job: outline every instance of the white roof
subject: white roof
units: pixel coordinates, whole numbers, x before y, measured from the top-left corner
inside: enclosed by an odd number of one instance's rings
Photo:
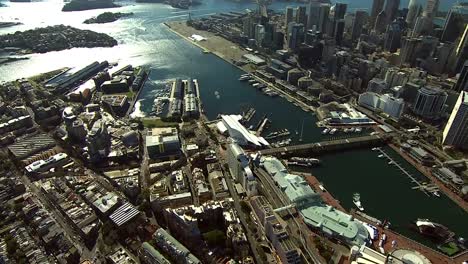
[[[242,125],[239,121],[241,117],[240,115],[222,115],[222,122],[227,129],[231,138],[232,138],[241,145],[247,143],[257,146],[261,147],[262,146],[268,146],[269,144],[263,137],[259,137],[253,134]]]
[[[134,206],[127,202],[117,209],[114,213],[110,215],[110,219],[118,226],[120,226],[126,223],[132,219],[139,214],[139,210],[137,210]]]

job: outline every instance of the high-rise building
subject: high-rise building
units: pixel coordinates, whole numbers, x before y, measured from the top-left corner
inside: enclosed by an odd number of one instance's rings
[[[410,0],[408,7],[408,12],[406,18],[407,25],[411,28],[413,27],[417,17],[418,17],[420,10],[420,6],[417,1],[418,0]]]
[[[456,85],[454,86],[454,90],[459,92],[464,91],[468,91],[468,61],[465,61],[465,62],[459,75]]]
[[[288,7],[286,8],[285,19],[286,27],[288,27],[289,23],[293,22],[294,20],[294,9],[292,7]]]
[[[307,24],[307,16],[306,7],[304,6],[299,6],[296,11],[296,16],[295,20],[297,24],[298,23],[305,25]]]
[[[319,14],[318,25],[317,30],[321,32],[322,33],[326,33],[327,31],[328,24],[329,20],[330,6],[329,4],[321,4],[320,7]]]
[[[352,27],[351,34],[351,38],[353,41],[357,40],[360,36],[362,32],[362,30],[366,22],[367,14],[367,12],[363,11],[356,11],[354,21]]]
[[[390,24],[396,17],[399,9],[400,1],[401,0],[387,0],[386,3],[385,7],[385,11],[387,18],[387,24]]]
[[[452,146],[463,149],[468,149],[468,91],[462,91],[459,96],[454,108],[451,114],[447,124],[443,132],[443,144]]]
[[[383,33],[385,30],[387,25],[387,16],[385,10],[382,10],[377,16],[377,17],[375,21],[374,27],[374,31],[377,33]]]
[[[288,48],[292,50],[294,50],[298,48],[301,43],[303,43],[304,39],[304,24],[290,23],[288,29]]]
[[[416,53],[416,49],[419,44],[421,41],[421,39],[415,38],[404,38],[402,48],[400,52],[400,64],[406,64],[404,63],[412,64],[414,60],[414,54]]]
[[[390,52],[395,52],[400,48],[401,44],[400,40],[401,40],[402,29],[400,23],[396,22],[392,22],[389,26],[388,24],[387,30],[385,36],[384,49]]]
[[[433,17],[437,14],[439,6],[439,0],[427,0],[427,2],[426,7],[424,11],[425,15],[429,17]]]
[[[385,1],[386,0],[373,0],[373,3],[370,16],[369,23],[372,26],[370,27],[374,27],[377,17],[383,9]]]
[[[334,36],[337,45],[342,45],[344,30],[345,26],[345,22],[344,19],[338,19],[340,20],[336,20],[334,24],[335,25]]]
[[[275,22],[269,21],[265,26],[264,30],[264,34],[262,46],[270,47],[274,46],[274,38],[276,31],[276,26],[277,26]]]
[[[441,37],[441,41],[448,42],[455,42],[458,37],[462,34],[465,27],[465,25],[468,21],[468,5],[464,4],[456,4],[451,8],[447,14]]]
[[[310,0],[309,5],[309,10],[307,18],[307,24],[306,28],[307,30],[312,29],[312,28],[314,25],[318,28],[319,17],[320,13],[320,3],[316,0]]]
[[[336,3],[333,7],[333,19],[335,20],[344,19],[345,13],[346,15],[347,8],[347,4],[341,3]]]
[[[263,25],[257,24],[255,28],[255,39],[258,47],[262,46],[265,34],[265,27]]]
[[[465,27],[463,34],[460,39],[457,45],[457,47],[455,53],[456,61],[454,71],[452,71],[456,73],[461,71],[461,69],[465,62],[468,58],[468,23]]]
[[[447,97],[447,93],[439,88],[430,86],[426,86],[418,90],[417,96],[413,108],[414,113],[424,118],[429,119],[436,119],[440,117],[443,113],[445,104]]]

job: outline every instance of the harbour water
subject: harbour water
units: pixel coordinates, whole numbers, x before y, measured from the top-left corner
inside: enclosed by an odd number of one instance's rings
[[[220,113],[239,113],[255,106],[257,113],[252,121],[253,125],[265,114],[273,121],[270,131],[285,128],[290,130],[296,143],[303,123],[303,142],[313,142],[322,140],[321,130],[315,126],[316,119],[311,113],[307,113],[280,97],[274,98],[265,96],[246,83],[239,82],[238,77],[244,72],[211,54],[205,54],[199,49],[169,31],[161,22],[185,19],[189,13],[185,10],[179,10],[160,4],[136,4],[132,2],[118,2],[125,7],[110,10],[116,12],[133,12],[135,16],[109,24],[95,25],[82,24],[83,20],[104,12],[100,10],[66,13],[61,12],[62,1],[46,1],[29,3],[8,3],[9,7],[0,7],[0,18],[5,21],[18,20],[22,25],[16,27],[0,29],[0,34],[61,23],[80,28],[107,33],[118,40],[119,45],[113,48],[74,49],[44,54],[26,55],[31,58],[26,61],[18,61],[0,67],[0,81],[11,80],[67,66],[83,66],[95,60],[107,60],[124,64],[145,65],[153,69],[148,83],[140,96],[138,106],[139,115],[148,114],[151,110],[155,92],[167,79],[192,77],[199,80],[201,92],[201,96],[207,117],[212,120]],[[468,237],[466,225],[468,221],[468,214],[444,196],[440,198],[428,197],[420,191],[412,190],[410,181],[395,168],[383,160],[377,158],[377,154],[368,149],[335,154],[322,157],[324,165],[312,170],[330,192],[348,209],[352,207],[352,193],[361,192],[361,201],[369,214],[382,219],[388,219],[398,232],[417,238],[407,227],[416,217],[428,218],[446,225],[461,235]],[[191,10],[192,18],[227,11],[241,11],[247,8],[255,9],[255,4],[237,3],[221,0],[202,0],[203,4]],[[372,0],[342,0],[350,4],[350,8],[370,8]],[[288,5],[297,5],[290,2],[275,2],[272,8],[281,9]],[[390,152],[415,175],[420,175],[399,157],[394,152]],[[441,1],[441,9],[447,9],[451,1]],[[402,5],[407,5],[407,1],[402,1]]]

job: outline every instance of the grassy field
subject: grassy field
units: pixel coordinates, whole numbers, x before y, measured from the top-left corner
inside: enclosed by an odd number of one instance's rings
[[[142,118],[141,121],[144,127],[150,128],[163,127],[175,127],[179,124],[176,122],[166,122],[162,120],[159,118]]]

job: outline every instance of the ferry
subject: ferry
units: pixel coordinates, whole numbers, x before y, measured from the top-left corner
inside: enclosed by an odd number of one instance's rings
[[[325,128],[322,132],[323,135],[328,134],[329,130],[328,128]]]
[[[357,208],[361,211],[364,211],[364,209],[360,201],[360,194],[358,193],[354,193],[353,196],[353,202]]]
[[[337,130],[338,129],[334,128],[328,133],[331,135],[335,134],[337,131]]]

